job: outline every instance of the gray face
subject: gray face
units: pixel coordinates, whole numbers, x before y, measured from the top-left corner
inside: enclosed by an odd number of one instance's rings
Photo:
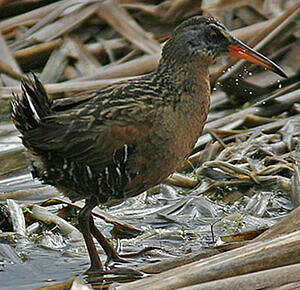
[[[193,55],[204,54],[211,57],[213,60],[222,54],[228,52],[228,48],[230,44],[234,43],[234,38],[230,34],[226,27],[222,24],[216,20],[212,18],[198,17],[194,17],[185,21],[175,29],[169,41],[173,41],[177,43],[176,47],[181,55],[191,56]]]
[[[244,59],[268,69],[283,77],[287,77],[284,71],[276,64],[266,57],[232,36],[230,34],[224,25],[215,19],[196,16],[185,21],[177,27],[163,48],[162,55],[159,67],[161,67],[166,63],[170,66],[186,64],[192,62],[209,66],[210,63],[214,62],[216,58],[222,54],[226,54],[237,58]]]

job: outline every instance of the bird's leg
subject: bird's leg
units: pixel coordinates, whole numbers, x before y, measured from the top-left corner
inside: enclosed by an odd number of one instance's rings
[[[88,271],[89,272],[103,270],[103,267],[97,251],[91,234],[90,225],[91,213],[93,209],[97,204],[97,202],[95,199],[91,198],[92,199],[87,200],[85,205],[80,211],[78,216],[79,226],[84,238],[88,251],[91,263],[91,265]]]
[[[126,260],[121,258],[114,247],[103,235],[94,224],[94,220],[91,214],[90,219],[90,224],[89,224],[92,235],[94,236],[101,246],[105,252],[107,256],[107,260],[106,264],[108,264],[109,261],[112,260],[115,262],[127,262]]]
[[[92,234],[96,239],[104,250],[107,256],[107,259],[106,264],[107,264],[112,260],[115,262],[128,263],[128,262],[125,258],[130,258],[138,256],[143,254],[151,250],[160,249],[162,248],[157,247],[147,247],[138,252],[131,253],[125,254],[118,254],[117,250],[114,247],[103,235],[98,229],[95,225],[94,222],[92,215],[90,217],[90,229]]]
[[[103,235],[97,228],[94,223],[93,217],[91,215],[90,217],[90,227],[92,235],[93,235],[102,247],[106,253],[107,257],[106,265],[112,260],[116,262],[127,263],[128,261],[124,259],[121,258],[114,247]],[[134,269],[128,268],[116,268],[118,269],[110,270],[106,271],[105,273],[117,274],[131,276],[141,277],[145,275],[144,273]]]

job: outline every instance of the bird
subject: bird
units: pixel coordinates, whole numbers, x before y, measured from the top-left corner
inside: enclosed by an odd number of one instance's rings
[[[248,60],[272,71],[285,78],[285,72],[271,60],[254,50],[230,34],[229,30],[218,20],[210,17],[194,16],[183,21],[173,32],[164,45],[157,68],[151,73],[111,84],[94,91],[82,93],[76,97],[53,100],[48,96],[44,87],[35,74],[21,81],[22,94],[14,94],[11,103],[11,115],[13,123],[19,132],[31,163],[32,176],[56,188],[66,196],[73,200],[85,199],[85,205],[78,213],[78,222],[89,254],[90,264],[88,271],[103,271],[103,266],[96,249],[93,237],[100,243],[108,258],[117,261],[122,259],[113,246],[94,224],[92,211],[97,205],[121,201],[140,194],[150,188],[163,182],[188,157],[203,129],[209,111],[210,95],[209,67],[222,55],[227,55]]]

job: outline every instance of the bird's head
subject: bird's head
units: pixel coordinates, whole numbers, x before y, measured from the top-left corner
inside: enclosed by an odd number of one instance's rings
[[[235,57],[245,59],[273,71],[281,76],[286,77],[286,75],[280,67],[264,56],[246,45],[236,38],[232,36],[226,27],[219,21],[213,18],[208,18],[199,16],[195,16],[184,21],[175,29],[168,41],[164,46],[162,56],[167,59],[174,58],[181,59],[187,62],[193,58],[210,63],[214,62],[219,56],[228,54]]]

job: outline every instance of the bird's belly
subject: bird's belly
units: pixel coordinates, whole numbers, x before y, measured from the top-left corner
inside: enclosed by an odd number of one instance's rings
[[[51,156],[47,153],[47,160],[43,159],[46,170],[40,169],[36,175],[46,183],[50,184],[55,186],[72,198],[83,197],[88,197],[92,195],[96,195],[101,203],[105,203],[111,200],[117,200],[137,195],[150,188],[164,181],[169,175],[173,173],[183,160],[190,154],[197,139],[201,134],[208,111],[208,104],[206,101],[206,105],[201,103],[195,106],[186,107],[180,110],[171,110],[167,108],[156,117],[150,130],[142,140],[130,144],[126,144],[121,148],[114,151],[111,163],[105,167],[89,165],[65,159],[58,156]],[[103,156],[99,156],[95,158],[103,158]]]
[[[147,141],[137,145],[136,150],[136,154],[133,158],[131,168],[134,170],[138,171],[138,175],[131,183],[127,185],[127,190],[129,195],[135,195],[162,182],[177,169],[180,164],[191,152],[198,138],[201,134],[208,112],[208,106],[206,107],[201,107],[201,112],[190,112],[189,116],[185,115],[181,112],[174,116],[170,116],[167,118],[161,118],[156,127],[154,126],[152,133]]]

